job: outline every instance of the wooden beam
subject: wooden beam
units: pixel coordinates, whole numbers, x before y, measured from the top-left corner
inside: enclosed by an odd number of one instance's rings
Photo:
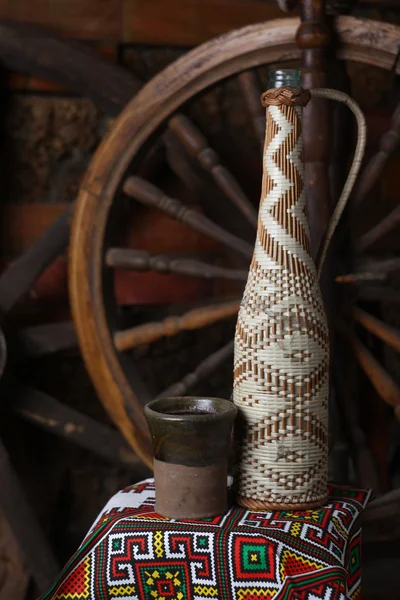
[[[167,216],[154,209],[138,210],[127,216],[128,222],[123,238],[124,246],[156,253],[189,253],[196,247],[196,252],[208,254],[216,253],[219,245],[205,236],[197,233],[177,221],[173,221]],[[10,203],[0,203],[0,259],[5,261],[12,260],[30,248],[46,230],[50,228],[55,222],[71,205],[66,203]],[[197,205],[192,205],[193,208],[200,210]]]
[[[66,37],[88,40],[102,40],[129,43],[160,44],[183,46],[193,46],[233,29],[257,22],[285,16],[274,0],[188,0],[184,2],[179,0],[59,0],[52,2],[46,0],[15,0],[0,2],[0,19],[20,21],[34,25],[48,28]]]
[[[18,542],[38,591],[40,595],[46,592],[58,573],[59,569],[50,546],[38,521],[36,516],[26,498],[25,493],[17,476],[10,462],[6,448],[0,439],[0,476],[1,480],[0,491],[0,505]]]
[[[284,17],[285,13],[281,11],[274,0],[189,0],[185,2],[178,0],[127,0],[124,4],[123,27],[123,40],[129,43],[164,44],[169,45],[194,46],[233,29],[261,21]]]
[[[10,410],[26,420],[48,431],[66,439],[110,461],[131,467],[136,467],[142,464],[123,439],[120,433],[61,403],[47,394],[39,390],[15,383],[10,385],[12,402],[8,405]]]
[[[9,311],[22,296],[29,291],[31,286],[40,274],[44,272],[57,257],[66,250],[69,242],[70,222],[72,217],[74,206],[71,204],[43,234],[36,240],[34,244],[11,265],[2,275],[0,279],[0,308],[4,313]]]
[[[14,0],[0,3],[0,19],[18,21],[50,29],[66,37],[78,39],[94,40],[98,39],[107,40],[120,40],[122,32],[122,2],[118,0],[57,0],[57,2],[48,2],[48,0]]]
[[[7,88],[17,92],[70,94],[72,92],[78,93],[78,91],[69,78],[70,72],[64,71],[65,77],[60,76],[56,77],[59,82],[44,79],[45,75],[44,69],[37,68],[36,75],[28,72],[23,67],[23,63],[21,62],[19,69],[10,73],[6,83]],[[90,45],[93,52],[92,56],[99,54],[105,58],[111,63],[118,63],[119,57],[119,49],[117,43],[102,44],[101,42],[94,42]],[[107,86],[108,91],[112,97],[111,101],[104,104],[101,101],[97,103],[109,113],[111,107],[111,114],[115,114],[115,109],[121,99],[125,105],[123,98],[117,98]],[[111,71],[109,67],[110,76],[112,72],[118,77],[121,73],[120,69]],[[66,49],[65,56],[67,59],[67,47],[62,45],[69,42],[61,41],[61,47]],[[134,81],[126,81],[128,88],[134,85]],[[70,60],[76,60],[78,56],[73,56],[70,50]],[[79,48],[74,42],[74,51],[78,52]],[[87,44],[82,44],[82,49],[87,51]],[[59,52],[57,52],[57,60],[59,60]],[[4,57],[1,51],[0,45],[0,55]],[[99,73],[99,78],[104,76]],[[103,62],[103,68],[108,68],[106,67]],[[1,28],[0,30],[0,39],[1,37]],[[13,68],[17,68],[17,64]]]
[[[50,3],[45,0],[34,0],[28,4],[25,0],[15,0],[14,2],[0,3],[0,56],[2,66],[9,70],[49,80],[79,95],[92,99],[97,107],[102,108],[108,116],[116,116],[124,105],[136,94],[141,85],[127,70],[106,60],[99,60],[99,55],[91,51],[86,45],[63,39],[53,33],[52,28],[48,29],[48,25],[45,16],[56,15],[64,25],[68,27],[68,13],[67,8],[77,4],[77,0],[66,3],[62,0]],[[73,22],[71,31],[64,32],[70,37],[78,37],[75,24],[85,28],[90,24],[90,17],[82,12],[81,17],[77,23]],[[101,5],[108,0],[95,1],[97,12],[95,24],[101,22]],[[1,21],[1,15],[11,11],[11,17],[15,13],[15,18],[24,21]],[[45,28],[32,27],[32,23],[43,25]],[[29,19],[32,13],[33,19]]]
[[[61,322],[44,324],[28,327],[17,332],[18,345],[23,351],[24,356],[37,357],[58,352],[65,350],[77,349],[79,346],[72,320],[65,322]]]
[[[128,43],[156,44],[174,46],[194,46],[233,29],[261,21],[284,17],[288,14],[281,11],[276,0],[185,0],[101,0],[59,0],[51,2],[47,0],[14,0],[0,2],[0,19],[22,22],[46,28],[63,36],[76,39]],[[399,8],[398,0],[359,0],[359,7],[370,8],[376,6]],[[298,14],[298,9],[289,14]]]
[[[69,206],[67,203],[10,203],[4,202],[0,204],[0,256],[5,259],[10,258],[14,258],[29,249],[34,242],[62,215]]]

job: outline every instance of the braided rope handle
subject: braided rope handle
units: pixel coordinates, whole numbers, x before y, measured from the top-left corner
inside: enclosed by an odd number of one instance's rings
[[[303,107],[307,105],[311,98],[310,90],[299,87],[298,88],[287,86],[286,87],[272,88],[264,92],[261,96],[261,103],[264,107],[285,105],[288,106],[298,105]]]
[[[332,214],[318,252],[316,263],[318,276],[320,276],[322,269],[332,238],[352,191],[360,169],[365,151],[367,127],[364,115],[358,104],[346,94],[337,90],[326,88],[310,89],[311,98],[317,98],[328,99],[340,102],[346,105],[352,112],[355,116],[358,128],[357,142],[352,164],[349,174],[338,201]]]

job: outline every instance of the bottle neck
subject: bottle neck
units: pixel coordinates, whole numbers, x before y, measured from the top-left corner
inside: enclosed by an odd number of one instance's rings
[[[272,228],[279,222],[274,239],[278,239],[280,230],[287,230],[292,237],[296,235],[291,229],[291,222],[295,208],[298,214],[303,214],[305,207],[305,196],[303,192],[304,168],[302,160],[303,141],[302,136],[302,106],[288,104],[279,101],[280,96],[285,97],[285,92],[275,88],[301,88],[300,71],[287,69],[278,71],[270,71],[268,81],[270,93],[269,97],[272,101],[266,103],[266,133],[263,162],[263,179],[260,206],[260,215],[264,215],[261,220],[262,227],[268,222]],[[307,225],[302,222],[302,235],[308,239]],[[308,241],[302,239],[303,245],[308,248]],[[288,181],[290,181],[290,194],[288,194]],[[272,216],[273,224],[268,215]],[[280,202],[276,201],[281,198]]]
[[[284,87],[294,87],[296,88],[301,87],[301,71],[294,69],[281,69],[277,70],[270,70],[268,76],[268,89]]]

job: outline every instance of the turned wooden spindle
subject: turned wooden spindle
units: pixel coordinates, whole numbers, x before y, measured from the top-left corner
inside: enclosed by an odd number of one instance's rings
[[[352,312],[353,319],[373,334],[395,350],[396,352],[400,352],[400,330],[383,322],[367,312],[357,307],[355,307]]]
[[[259,87],[256,73],[253,71],[245,71],[238,76],[238,82],[244,99],[251,118],[252,125],[255,133],[259,141],[261,149],[263,150],[265,133],[265,116],[260,103],[260,97],[261,93]]]
[[[158,209],[166,214],[170,217],[183,223],[194,230],[204,234],[211,238],[216,240],[249,258],[252,256],[252,246],[246,242],[217,225],[202,214],[185,206],[183,203],[176,199],[170,197],[157,187],[141,178],[132,176],[125,181],[123,189],[126,194],[134,198],[146,206]]]
[[[355,250],[359,253],[364,252],[369,247],[388,233],[399,226],[400,222],[400,205],[398,205],[390,214],[385,217],[376,225],[360,237],[355,246]]]
[[[257,228],[257,211],[245,194],[235,177],[221,164],[219,155],[209,144],[207,139],[195,124],[189,118],[182,114],[178,114],[171,118],[168,123],[169,129],[173,131],[189,153],[196,157],[203,168],[209,172],[218,186],[253,226]]]
[[[187,374],[179,381],[171,385],[158,395],[157,398],[164,398],[176,396],[183,396],[218,369],[225,361],[233,356],[234,346],[234,341],[232,340],[226,345],[210,355],[200,363],[197,366],[193,371]]]
[[[373,157],[369,162],[364,170],[357,187],[353,202],[354,209],[359,206],[367,195],[376,184],[381,176],[390,156],[396,151],[400,144],[400,103],[392,115],[391,128],[381,138],[378,152]]]
[[[106,254],[106,264],[110,267],[140,271],[152,271],[162,274],[176,274],[190,277],[211,278],[217,278],[240,281],[245,281],[247,278],[247,270],[230,269],[207,263],[194,259],[163,254],[154,255],[146,251],[121,248],[110,248]]]
[[[390,273],[394,271],[400,270],[400,258],[389,258],[391,259],[375,260],[370,260],[363,261],[362,265],[353,273],[345,274],[336,277],[335,282],[343,284],[355,284],[367,281],[384,281]]]
[[[374,489],[375,493],[379,493],[380,485],[376,466],[365,435],[360,423],[360,417],[357,404],[356,399],[349,388],[348,381],[343,375],[341,369],[336,368],[334,374],[337,392],[336,397],[340,413],[341,420],[348,440],[355,467],[357,478],[357,483],[361,486]]]
[[[238,311],[240,303],[237,299],[233,301],[196,308],[181,315],[171,316],[167,317],[162,321],[146,323],[132,328],[114,333],[114,343],[117,350],[122,351],[128,350],[140,345],[152,343],[163,337],[169,337],[177,335],[183,331],[200,329],[216,322],[236,315]]]
[[[400,388],[395,380],[382,366],[376,359],[367,347],[352,333],[348,333],[347,336],[354,353],[361,368],[378,394],[386,403],[394,408],[394,412],[397,418],[400,419]]]

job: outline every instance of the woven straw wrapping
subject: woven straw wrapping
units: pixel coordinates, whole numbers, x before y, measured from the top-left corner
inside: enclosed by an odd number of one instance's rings
[[[240,441],[240,457],[238,479],[239,504],[255,509],[281,507],[302,509],[322,504],[327,497],[327,465],[329,346],[327,322],[314,263],[311,257],[303,175],[301,126],[302,110],[301,106],[269,105],[266,110],[267,124],[264,152],[264,171],[256,243],[237,323],[235,339],[234,392],[233,397],[245,425],[245,434]]]

